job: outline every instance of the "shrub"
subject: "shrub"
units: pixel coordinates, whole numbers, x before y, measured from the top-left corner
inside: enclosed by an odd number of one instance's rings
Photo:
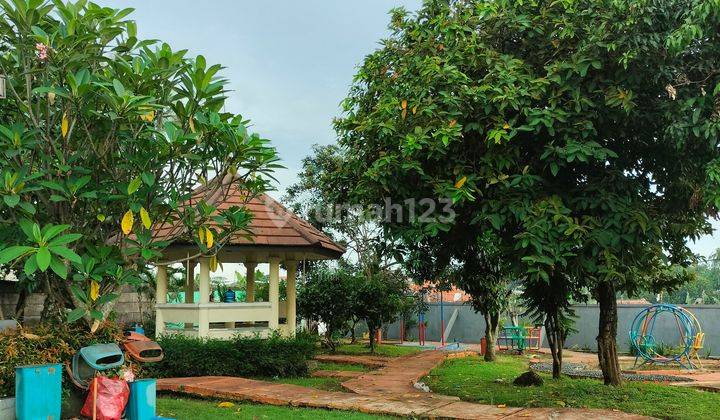
[[[83,346],[100,343],[117,342],[122,339],[122,330],[117,324],[107,323],[100,328],[93,335],[81,325],[75,324],[40,324],[32,329],[26,328],[0,333],[0,397],[10,396],[15,394],[14,367],[25,365],[69,362],[76,351]],[[66,385],[70,383],[65,376],[62,383]]]
[[[190,338],[177,335],[160,337],[157,341],[163,349],[165,354],[163,361],[144,367],[142,375],[146,377],[229,376],[302,376],[308,373],[307,361],[315,355],[317,336],[299,332],[295,338],[286,338],[276,334],[267,339],[256,337],[236,337],[230,340]]]

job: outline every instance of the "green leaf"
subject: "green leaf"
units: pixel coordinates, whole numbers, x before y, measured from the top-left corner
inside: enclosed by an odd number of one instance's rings
[[[60,245],[64,245],[75,241],[82,237],[84,235],[75,233],[73,234],[66,234],[52,240],[48,245],[50,247],[58,246]]]
[[[67,321],[68,323],[72,323],[80,319],[85,316],[86,312],[86,310],[82,308],[76,308],[69,313],[67,317]]]
[[[70,288],[73,294],[77,299],[86,304],[87,304],[88,300],[87,294],[77,285],[73,284]]]
[[[3,265],[9,262],[14,260],[35,248],[28,246],[11,246],[0,251],[0,265]]]
[[[92,318],[99,321],[103,319],[103,315],[101,311],[94,309],[92,310],[90,310],[90,314],[91,318]]]
[[[57,275],[63,279],[67,279],[68,272],[67,268],[59,259],[53,258],[52,258],[50,263],[50,267]]]
[[[35,206],[30,203],[26,202],[21,202],[19,205],[23,210],[32,215],[36,214],[36,210]]]
[[[141,175],[142,180],[146,185],[151,186],[155,183],[155,178],[154,174],[146,172],[143,172]]]
[[[52,246],[48,249],[53,253],[69,260],[76,263],[82,263],[82,258],[72,250],[66,247],[62,246]]]
[[[142,183],[142,179],[140,177],[136,177],[129,183],[127,193],[128,191],[128,195],[132,195],[133,194],[138,190]]]
[[[71,226],[67,225],[51,225],[46,228],[46,230],[43,235],[43,240],[45,241],[49,241],[56,237],[57,235],[66,230]]]
[[[44,273],[50,265],[52,257],[48,248],[46,247],[40,247],[36,255],[37,263],[39,269]]]
[[[558,172],[559,172],[559,168],[558,164],[553,162],[553,163],[550,164],[550,169],[553,176],[557,176]]]
[[[20,203],[20,196],[16,194],[12,194],[14,195],[4,195],[3,198],[4,202],[10,207],[13,208]]]
[[[113,79],[112,83],[115,91],[118,96],[124,96],[125,94],[125,89],[121,82],[117,79]]]
[[[33,240],[34,238],[33,229],[34,223],[31,221],[27,219],[22,219],[19,221],[19,225],[21,229],[29,240]]]
[[[37,271],[38,268],[36,256],[37,255],[33,254],[26,261],[24,266],[24,270],[25,274],[29,276],[33,274]]]
[[[119,297],[119,295],[111,293],[105,295],[103,295],[98,298],[96,302],[98,305],[102,305],[107,303]]]
[[[42,242],[42,239],[41,230],[38,224],[36,223],[35,222],[32,226],[32,238],[30,239],[33,239],[38,243]]]

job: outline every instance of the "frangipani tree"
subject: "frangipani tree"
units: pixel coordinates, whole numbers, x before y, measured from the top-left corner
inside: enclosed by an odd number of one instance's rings
[[[391,36],[361,64],[337,126],[346,161],[343,166],[350,195],[363,202],[450,197],[460,218],[444,221],[439,216],[428,223],[390,223],[385,226],[412,243],[448,230],[459,220],[480,235],[489,226],[496,231],[497,248],[530,288],[561,281],[564,301],[579,290],[588,290],[600,304],[599,359],[607,384],[621,383],[615,340],[617,330],[616,295],[671,285],[686,279],[669,268],[688,264],[694,259],[685,241],[711,231],[707,218],[715,214],[720,203],[720,149],[720,43],[718,39],[720,15],[717,0],[663,0],[647,2],[615,0],[551,2],[537,1],[427,0],[415,15],[399,9],[392,12]]]
[[[223,112],[227,81],[219,76],[221,65],[208,65],[203,57],[187,58],[185,50],[173,51],[169,45],[137,38],[135,23],[127,18],[133,9],[116,10],[84,1],[70,2],[35,0],[0,0],[0,71],[7,79],[7,98],[0,100],[0,262],[24,274],[24,282],[37,282],[59,314],[67,311],[69,322],[83,318],[94,325],[108,313],[120,285],[139,281],[138,273],[161,258],[168,243],[153,240],[154,227],[178,219],[205,255],[214,255],[229,235],[246,229],[251,216],[242,206],[219,212],[205,201],[219,190],[221,182],[240,182],[250,197],[267,189],[271,171],[276,167],[277,155],[264,139],[248,132],[248,122],[239,115]],[[192,193],[200,185],[210,185],[202,195]],[[209,220],[224,228],[209,228]]]

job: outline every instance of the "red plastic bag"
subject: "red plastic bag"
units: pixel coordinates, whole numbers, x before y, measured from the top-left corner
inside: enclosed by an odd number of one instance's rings
[[[129,387],[126,381],[119,379],[114,379],[100,376],[93,379],[90,385],[88,396],[81,411],[81,415],[89,418],[93,418],[93,403],[95,388],[97,385],[97,395],[96,416],[97,420],[119,420],[122,415],[129,398]]]

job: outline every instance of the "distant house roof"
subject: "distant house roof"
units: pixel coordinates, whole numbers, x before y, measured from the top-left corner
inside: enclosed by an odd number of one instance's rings
[[[236,250],[266,248],[278,249],[284,251],[307,252],[319,257],[328,258],[338,258],[345,252],[345,248],[331,240],[328,236],[303,219],[288,210],[276,200],[266,194],[261,194],[255,197],[248,197],[247,193],[240,188],[240,183],[233,180],[219,185],[217,178],[204,187],[198,188],[193,193],[192,198],[181,206],[194,205],[197,200],[204,198],[208,204],[215,206],[219,211],[226,210],[234,206],[247,208],[253,215],[249,228],[253,235],[242,232],[235,233],[222,249],[232,248]],[[157,240],[173,240],[171,247],[194,245],[182,223],[163,223],[153,227],[153,237]],[[218,226],[214,221],[208,224]]]

